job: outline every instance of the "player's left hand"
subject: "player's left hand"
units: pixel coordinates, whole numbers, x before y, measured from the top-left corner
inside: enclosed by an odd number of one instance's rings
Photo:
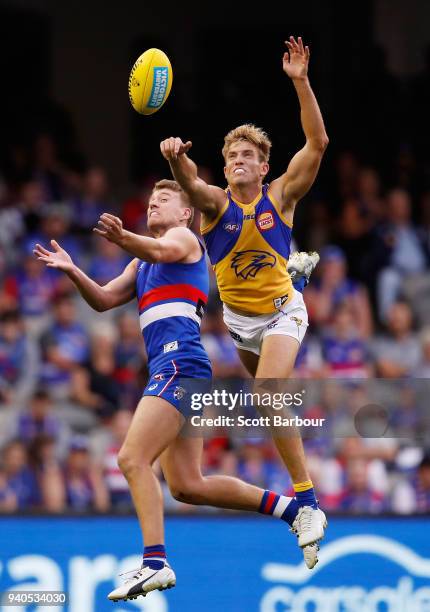
[[[123,225],[121,219],[111,214],[107,213],[103,213],[100,217],[98,224],[99,227],[93,229],[94,232],[104,237],[108,240],[119,245],[120,245],[125,235],[125,230],[123,229]]]
[[[288,48],[283,57],[283,71],[292,79],[303,79],[307,78],[310,53],[308,46],[304,47],[303,42],[301,37],[298,37],[297,42],[293,36],[290,36],[290,40],[285,42]]]

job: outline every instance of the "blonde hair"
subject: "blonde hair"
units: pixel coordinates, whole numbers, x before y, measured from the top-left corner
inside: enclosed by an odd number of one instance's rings
[[[261,129],[252,124],[244,124],[230,131],[225,137],[222,152],[224,159],[226,159],[230,146],[237,141],[247,141],[256,146],[260,153],[261,162],[262,161],[268,162],[270,155],[270,151],[272,144],[267,134]]]
[[[184,207],[189,208],[191,212],[190,216],[187,222],[187,227],[191,227],[194,219],[194,207],[190,203],[188,196],[176,181],[167,179],[163,179],[157,182],[156,182],[153,188],[152,192],[163,189],[167,189],[179,193]]]

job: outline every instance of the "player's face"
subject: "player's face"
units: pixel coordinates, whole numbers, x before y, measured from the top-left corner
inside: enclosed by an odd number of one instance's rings
[[[229,185],[238,187],[261,182],[268,171],[269,167],[268,163],[261,160],[259,149],[254,145],[246,141],[237,141],[229,147],[226,158],[226,164],[224,170],[225,176]]]
[[[181,197],[179,193],[169,189],[161,189],[153,192],[150,198],[148,208],[148,217],[147,226],[151,233],[157,233],[161,230],[165,230],[180,225],[180,221],[184,218],[184,213],[185,209],[182,203]]]

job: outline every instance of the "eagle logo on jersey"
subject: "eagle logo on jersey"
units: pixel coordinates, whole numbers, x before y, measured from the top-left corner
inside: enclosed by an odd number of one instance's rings
[[[243,279],[254,278],[261,269],[267,266],[273,268],[276,262],[276,257],[272,254],[268,252],[259,250],[248,250],[236,252],[231,262],[231,266],[235,271],[237,277],[242,277]]]

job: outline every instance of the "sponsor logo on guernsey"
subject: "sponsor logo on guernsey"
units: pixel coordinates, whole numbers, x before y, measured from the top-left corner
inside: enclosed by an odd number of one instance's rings
[[[241,225],[240,224],[230,223],[225,223],[223,226],[223,227],[227,232],[231,233],[235,233],[241,229]]]
[[[163,103],[165,96],[168,84],[168,67],[154,67],[153,84],[151,93],[148,104],[148,108],[158,108]]]
[[[160,373],[157,374],[153,376],[154,380],[161,381],[165,380],[164,379],[164,374]]]
[[[178,348],[178,342],[177,340],[175,341],[164,344],[163,348],[163,352],[166,353],[177,350]]]
[[[229,329],[228,330],[232,338],[236,341],[242,343],[243,341],[242,337],[240,335],[233,331]]]
[[[269,230],[270,229],[274,227],[275,223],[274,218],[272,214],[273,213],[269,211],[261,214],[257,217],[257,223],[261,231]]]
[[[250,220],[255,219],[255,213],[251,213],[253,214],[244,214],[243,217],[244,220]]]
[[[177,386],[174,391],[173,393],[174,399],[179,400],[183,398],[186,393],[186,391],[183,387],[179,386]]]
[[[276,262],[276,257],[268,252],[260,250],[249,250],[243,251],[235,252],[230,266],[235,270],[236,276],[245,279],[250,278],[254,278],[261,269],[268,266],[272,268]]]
[[[279,308],[288,300],[289,296],[289,294],[286,294],[282,296],[277,298],[274,298],[274,300],[273,300],[275,308]]]
[[[155,383],[148,387],[148,391],[151,391],[157,388],[158,387],[158,383]]]

